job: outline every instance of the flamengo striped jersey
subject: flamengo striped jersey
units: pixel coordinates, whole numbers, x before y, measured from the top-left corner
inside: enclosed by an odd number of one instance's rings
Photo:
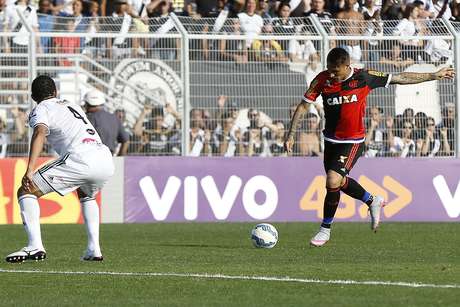
[[[364,141],[365,137],[365,129],[364,120],[366,104],[366,96],[374,89],[380,87],[388,87],[391,80],[391,74],[376,71],[359,69],[352,69],[352,71],[347,79],[341,82],[336,82],[331,78],[329,71],[324,71],[318,74],[311,83],[309,88],[304,95],[303,100],[309,103],[313,103],[320,94],[323,100],[325,117],[325,128],[323,131],[324,139],[336,143],[359,143]]]
[[[79,105],[63,100],[52,98],[40,102],[32,111],[29,116],[29,124],[31,128],[41,125],[47,127],[48,131],[47,140],[54,150],[61,156],[66,153],[78,151],[78,147],[83,144],[91,142],[102,143],[100,138],[94,127],[87,118],[85,113]]]

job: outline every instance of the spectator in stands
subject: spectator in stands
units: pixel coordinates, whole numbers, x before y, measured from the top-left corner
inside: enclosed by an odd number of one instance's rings
[[[273,124],[276,128],[276,129],[271,131],[272,138],[269,139],[271,139],[271,143],[269,149],[272,156],[287,156],[287,154],[284,148],[285,130],[284,124],[280,121],[274,121]]]
[[[108,47],[111,53],[108,58],[113,58],[118,59],[131,56],[132,40],[126,37],[132,26],[133,25],[132,18],[128,13],[128,5],[127,0],[115,0],[115,12],[113,12],[112,17],[109,24],[105,25],[112,31],[115,29],[118,33],[117,37],[113,39],[108,39]]]
[[[444,133],[446,133],[447,142],[450,148],[450,154],[453,155],[456,149],[456,141],[455,134],[456,136],[455,123],[455,104],[451,102],[447,102],[442,111],[442,119],[440,124],[438,124],[437,129],[441,134],[444,140]],[[449,155],[447,152],[445,155]]]
[[[98,15],[101,16],[107,16],[107,0],[91,0],[91,2],[97,2],[98,6]],[[109,1],[112,2],[114,1]]]
[[[199,121],[193,120],[191,120],[190,135],[190,146],[189,150],[190,152],[190,156],[192,156],[196,157],[202,155],[200,154],[205,154],[205,155],[209,153],[209,140],[205,140],[205,131],[202,126],[201,126]]]
[[[246,44],[244,40],[236,40],[222,39],[220,42],[220,54],[219,59],[226,61],[233,61],[237,63],[248,63],[248,51],[246,47]],[[233,35],[240,35],[241,33],[240,27],[240,23],[239,19],[230,19],[226,22],[230,24],[229,29],[227,33]]]
[[[283,2],[279,5],[278,12],[278,17],[272,21],[273,25],[273,32],[277,34],[284,35],[291,35],[295,34],[296,30],[293,20],[289,18],[290,16],[290,7],[288,3]],[[280,40],[279,42],[286,56],[288,52],[289,48],[290,40]]]
[[[406,158],[407,157],[416,157],[416,146],[415,142],[413,138],[413,125],[410,121],[401,121],[394,121],[394,123],[387,121],[387,127],[389,146],[389,150],[390,156]],[[401,123],[401,127],[400,124],[396,125],[397,123]]]
[[[73,9],[72,5],[74,1],[75,0],[53,0],[53,5],[52,9],[55,15],[61,14],[65,16],[68,16],[73,14]]]
[[[387,135],[385,129],[384,117],[383,110],[378,107],[372,107],[369,112],[369,117],[367,125],[367,132],[365,142],[367,148],[365,154],[366,157],[379,157],[384,156],[385,150],[385,144],[387,140]]]
[[[140,143],[135,153],[140,153],[144,155],[166,155],[170,152],[168,143],[169,135],[168,131],[163,127],[164,115],[163,107],[157,106],[154,107],[146,105],[140,115],[133,129],[134,135],[140,138]]]
[[[214,117],[218,120],[212,133],[212,140],[213,152],[218,155],[225,155],[228,149],[229,142],[235,143],[235,138],[230,135],[230,131],[231,131],[234,125],[235,120],[238,115],[238,106],[235,100],[228,101],[228,96],[220,95],[217,100],[218,110]]]
[[[257,156],[267,156],[268,154],[266,148],[266,140],[264,134],[265,130],[255,127],[257,128],[251,128],[243,134],[243,142],[244,146],[245,154],[250,157]]]
[[[310,66],[315,66],[311,68],[316,71],[316,66],[320,66],[320,57],[312,41],[310,40],[305,40],[301,41],[295,40],[291,40],[289,44],[289,59],[294,63],[304,63]]]
[[[343,10],[345,6],[346,5],[344,0],[328,0],[327,3],[327,10],[334,16],[336,16],[339,12]],[[358,11],[358,9],[355,10]]]
[[[39,29],[41,33],[52,32],[54,28],[55,24],[55,16],[53,16],[51,0],[40,0],[39,3],[38,15],[38,19]],[[52,41],[51,37],[42,36],[40,40],[41,40],[41,44],[44,53],[49,53],[50,51]],[[5,0],[0,0],[3,1]]]
[[[83,49],[82,53],[96,60],[101,58],[104,54],[104,50],[106,47],[106,40],[99,37],[95,37],[87,36],[83,42],[84,49]],[[91,18],[88,23],[87,32],[93,34],[99,32],[101,28],[101,22],[99,16],[100,6],[98,2],[93,0],[89,3],[88,8],[87,16]]]
[[[402,19],[405,6],[404,1],[400,0],[383,0],[383,5],[380,14],[383,20],[398,20]]]
[[[434,118],[428,116],[427,121],[427,126],[425,136],[422,147],[421,152],[422,156],[434,157],[443,154],[450,155],[450,150],[449,143],[447,139],[447,133],[445,132],[441,134],[435,128],[435,123]]]
[[[143,17],[146,16],[147,11],[146,9],[148,5],[153,1],[150,0],[128,0],[129,9],[128,12],[133,18]]]
[[[375,4],[376,0],[365,0],[363,5],[360,10],[364,18],[367,22],[366,27],[364,34],[365,36],[374,37],[383,36],[383,24],[380,17],[380,7]],[[366,51],[364,54],[365,60],[371,63],[378,63],[380,56],[380,49],[381,51],[380,41],[376,39],[369,39],[361,42],[363,46]]]
[[[290,16],[293,17],[302,17],[304,13],[310,9],[310,0],[291,0],[287,1],[280,1],[289,3],[290,9],[291,7],[291,12]]]
[[[414,110],[411,108],[406,108],[403,112],[402,116],[404,121],[410,122],[412,125],[414,122]]]
[[[387,52],[384,53],[380,58],[379,63],[382,64],[387,65],[389,71],[401,71],[405,69],[407,67],[415,63],[413,59],[412,58],[408,58],[404,59],[402,56],[401,52],[401,48],[399,42],[392,42],[391,45],[391,50]],[[390,44],[385,44],[388,45]]]
[[[442,18],[448,20],[454,20],[453,16],[452,11],[450,7],[453,1],[449,0],[432,0],[433,5],[434,9],[434,18]]]
[[[360,7],[360,10],[365,20],[375,21],[376,20],[380,20],[380,6],[377,5],[376,0],[365,0],[363,6]]]
[[[310,20],[306,18],[312,16],[316,16],[329,34],[334,35],[336,34],[333,21],[332,20],[332,14],[325,9],[326,4],[326,0],[311,0],[311,9],[304,13],[306,28],[304,29],[307,33],[309,27],[314,27]],[[319,42],[315,42],[315,47],[317,50],[321,48]],[[335,46],[335,42],[331,42],[331,48]]]
[[[264,22],[261,16],[256,14],[256,0],[246,0],[246,7],[244,12],[238,14],[238,18],[239,18],[242,31],[245,34],[249,37],[245,44],[247,48],[251,47],[252,43],[253,43],[254,37],[261,33],[263,28]]]
[[[457,22],[460,21],[460,2],[459,2],[455,0],[451,2],[452,14],[452,20]]]
[[[261,16],[264,20],[265,19],[269,20],[273,18],[272,17],[270,13],[270,7],[268,3],[268,0],[259,0],[258,2],[259,6],[257,12],[257,14]]]
[[[203,109],[195,108],[190,111],[190,128],[193,127],[197,127],[201,128],[201,129],[205,127],[204,116],[203,117],[204,112]]]
[[[7,0],[0,0],[0,31],[3,32],[7,32],[8,30],[8,18],[10,15],[11,14],[7,12],[9,11],[7,10],[12,9],[8,7]],[[2,44],[0,47],[1,49],[4,45],[3,46],[3,41],[2,39]],[[5,39],[5,43],[7,40],[8,39]]]
[[[413,136],[416,143],[416,146],[417,156],[421,156],[421,152],[423,144],[424,141],[426,136],[427,122],[427,115],[423,112],[417,112],[414,116],[414,134]]]
[[[242,133],[242,138],[243,148],[245,155],[250,156],[259,156],[266,157],[270,155],[270,151],[267,136],[270,130],[276,131],[277,127],[271,123],[271,120],[266,120],[261,114],[258,110],[249,108],[247,114],[249,121],[249,125]]]
[[[327,24],[329,26],[325,27],[329,29],[333,26],[331,19],[332,19],[332,14],[328,11],[325,8],[326,4],[326,0],[312,0],[311,3],[311,8],[308,12],[307,10],[304,14],[304,17],[309,17],[313,15],[319,18],[323,25]]]
[[[357,35],[359,36],[364,34],[364,25],[363,21],[364,19],[363,14],[355,10],[355,5],[357,4],[357,0],[345,0],[345,4],[344,9],[339,12],[336,17],[341,20],[340,22],[340,26],[337,27],[337,31],[339,35]],[[360,43],[360,41],[350,40],[345,43],[343,47],[350,55],[352,63],[358,63],[361,61],[362,53]]]
[[[417,35],[417,33],[423,32],[423,26],[418,19],[419,17],[420,9],[416,6],[410,3],[405,9],[404,13],[403,18],[396,27],[394,31],[394,35],[401,36],[412,36]],[[418,39],[411,39],[409,40],[400,40],[401,49],[402,51],[401,55],[404,60],[411,59],[414,61],[418,61],[418,57],[423,53],[423,41]]]
[[[73,32],[74,28],[74,21],[70,18],[66,18],[61,21],[64,27],[62,34],[64,36],[54,37],[54,49],[55,53],[65,55],[80,53],[81,41],[80,37],[65,36],[65,33],[69,32]],[[68,67],[72,66],[73,60],[71,56],[67,57],[59,56],[57,59],[59,66],[63,66]]]
[[[83,14],[83,1],[81,0],[74,0],[72,4],[72,8],[73,14],[72,14],[68,16],[73,17],[72,23],[72,27],[70,32],[86,32],[88,25],[88,20],[85,20]]]
[[[414,116],[414,134],[415,139],[424,139],[425,137],[425,132],[427,125],[427,115],[423,112],[417,112]]]
[[[172,20],[170,20],[169,15],[173,8],[169,1],[160,1],[156,0],[151,2],[147,9],[149,18],[156,18],[154,19],[150,19],[149,24],[150,32],[157,33],[166,33],[174,27]],[[177,55],[176,50],[177,44],[176,39],[172,38],[157,38],[152,41],[152,46],[153,56],[165,60],[171,60],[175,59]],[[195,48],[190,48],[190,51],[193,52]]]
[[[9,134],[9,140],[10,144],[7,149],[7,156],[21,156],[28,153],[28,145],[29,141],[26,128],[28,119],[28,110],[24,108],[19,108],[16,106],[10,109],[10,111],[13,118],[13,126],[8,130]]]
[[[406,7],[409,5],[413,5],[419,8],[419,15],[418,17],[422,19],[432,18],[436,17],[435,13],[435,9],[432,0],[406,0]]]
[[[124,128],[122,123],[117,116],[104,110],[104,105],[106,101],[103,93],[97,90],[92,90],[85,94],[84,100],[87,117],[98,133],[101,138],[103,144],[105,144],[111,151],[113,155],[120,156],[127,155],[129,136]]]
[[[222,5],[219,0],[193,0],[188,2],[187,9],[189,16],[191,11],[196,11],[201,17],[205,18],[216,17],[218,16],[221,9],[222,9]],[[192,7],[194,6],[195,8]]]
[[[121,122],[124,129],[128,134],[129,135],[129,139],[128,144],[129,142],[128,150],[128,154],[136,153],[138,148],[138,144],[140,143],[140,138],[135,135],[134,135],[132,127],[130,127],[126,119],[126,111],[122,108],[117,108],[114,113],[120,121]]]
[[[301,156],[321,156],[321,132],[319,128],[319,117],[314,113],[309,112],[306,116],[306,131],[300,133],[299,138],[299,147]]]
[[[173,10],[172,2],[168,0],[155,0],[150,2],[150,3],[147,7],[148,16],[153,18],[158,17],[167,17]]]
[[[284,54],[283,50],[280,44],[276,40],[264,39],[256,40],[253,42],[252,49],[254,57],[254,60],[262,62],[272,63],[277,62],[287,62],[288,58]],[[273,26],[270,24],[266,24],[263,28],[263,34],[272,35],[273,33]]]
[[[10,140],[9,136],[6,131],[6,122],[4,118],[2,117],[0,117],[0,158],[5,158],[7,154],[7,150],[9,143],[10,145]]]

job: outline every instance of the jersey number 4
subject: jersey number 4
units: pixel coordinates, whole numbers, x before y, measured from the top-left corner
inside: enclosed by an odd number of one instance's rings
[[[84,117],[76,110],[73,108],[69,106],[68,107],[68,108],[72,114],[73,114],[75,118],[82,120],[85,125],[88,124],[88,123]],[[89,134],[94,135],[95,133],[96,132],[92,129],[88,129],[86,130]]]

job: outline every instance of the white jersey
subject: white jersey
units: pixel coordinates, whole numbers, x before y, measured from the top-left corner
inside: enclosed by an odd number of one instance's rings
[[[55,98],[51,98],[41,102],[34,108],[29,116],[29,123],[30,127],[34,128],[38,125],[43,125],[48,128],[47,141],[60,156],[72,152],[78,152],[78,148],[83,144],[90,143],[102,143],[100,137],[93,126],[88,120],[84,111],[79,105],[63,100]]]

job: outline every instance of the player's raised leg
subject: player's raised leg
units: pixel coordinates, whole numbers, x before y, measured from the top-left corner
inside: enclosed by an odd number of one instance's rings
[[[323,214],[323,219],[319,230],[315,236],[311,239],[310,244],[313,246],[317,247],[321,246],[325,244],[329,241],[331,233],[331,227],[340,199],[340,188],[342,180],[342,175],[332,170],[327,171],[326,187],[327,193],[324,201]]]
[[[355,199],[360,200],[368,205],[371,218],[371,230],[376,231],[378,227],[380,222],[381,210],[385,205],[384,198],[381,196],[373,196],[368,192],[356,181],[352,178],[348,177],[344,177],[342,183],[341,191]]]
[[[81,259],[87,261],[102,261],[103,259],[99,241],[99,229],[100,219],[99,208],[97,203],[94,197],[88,196],[81,188],[77,190],[80,201],[88,239],[87,248],[84,255]]]
[[[27,260],[42,260],[46,258],[46,252],[43,246],[41,235],[40,222],[40,207],[37,199],[44,194],[36,186],[26,189],[25,187],[21,186],[18,190],[17,194],[24,228],[27,234],[28,240],[27,246],[6,256],[6,261],[14,263],[23,262]]]

